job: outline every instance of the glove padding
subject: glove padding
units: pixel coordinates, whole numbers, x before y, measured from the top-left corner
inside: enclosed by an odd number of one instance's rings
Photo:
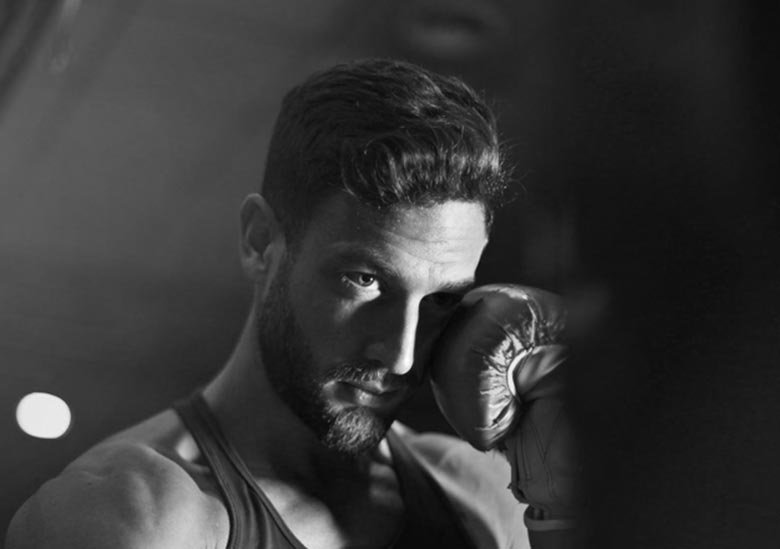
[[[431,362],[431,381],[434,395],[441,411],[457,433],[474,447],[483,451],[495,448],[504,451],[512,467],[512,492],[518,499],[528,503],[547,516],[568,517],[572,512],[574,470],[571,426],[563,405],[562,365],[568,352],[563,340],[566,314],[561,298],[544,290],[510,285],[490,285],[475,289],[467,294],[437,343]]]
[[[511,489],[516,499],[530,504],[537,512],[533,516],[548,523],[553,519],[573,518],[578,515],[577,507],[578,495],[576,487],[580,471],[578,466],[574,432],[565,405],[560,399],[545,397],[532,402],[525,410],[516,432],[503,441],[506,456],[511,465],[512,473]],[[526,523],[530,528],[529,515],[526,515]]]

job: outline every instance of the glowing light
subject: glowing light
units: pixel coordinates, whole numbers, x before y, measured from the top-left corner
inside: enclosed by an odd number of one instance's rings
[[[16,409],[16,417],[19,427],[27,434],[33,437],[45,439],[55,439],[64,435],[69,429],[71,422],[71,412],[66,402],[57,396],[48,393],[36,392],[24,396],[19,402]]]

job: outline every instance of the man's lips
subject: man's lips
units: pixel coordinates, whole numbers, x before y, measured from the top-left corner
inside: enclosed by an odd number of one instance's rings
[[[399,387],[385,386],[377,383],[373,383],[354,381],[341,381],[345,384],[356,388],[360,390],[376,396],[381,396],[393,394],[405,389],[405,387]]]
[[[355,405],[373,408],[384,408],[393,407],[402,402],[407,393],[406,387],[387,386],[375,383],[343,380],[337,383],[336,396],[339,400]]]

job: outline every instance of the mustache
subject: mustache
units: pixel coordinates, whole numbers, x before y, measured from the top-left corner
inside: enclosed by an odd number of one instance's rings
[[[351,361],[338,364],[328,369],[323,376],[323,381],[345,381],[350,382],[379,384],[387,390],[408,390],[416,387],[422,383],[422,376],[398,375],[387,371],[379,362],[367,361]]]

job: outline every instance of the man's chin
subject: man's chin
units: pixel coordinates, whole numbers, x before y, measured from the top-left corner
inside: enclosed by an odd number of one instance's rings
[[[392,422],[392,418],[382,418],[367,408],[356,407],[337,411],[333,417],[327,430],[321,438],[322,443],[329,449],[345,456],[357,457],[373,450],[383,439]]]

